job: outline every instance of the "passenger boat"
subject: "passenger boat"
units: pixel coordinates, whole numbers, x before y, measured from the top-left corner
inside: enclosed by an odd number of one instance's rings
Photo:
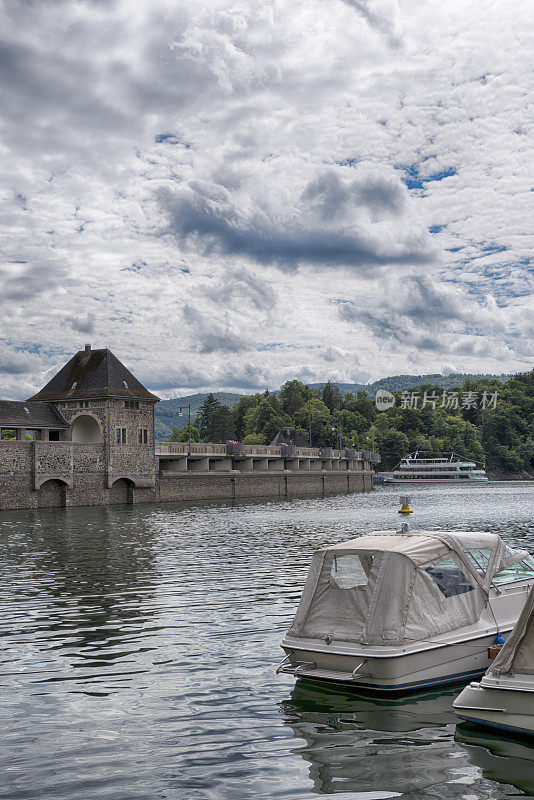
[[[463,690],[453,704],[454,711],[460,719],[481,725],[521,734],[534,735],[534,590],[531,590],[521,614],[513,630],[495,659],[480,682],[473,682]]]
[[[509,633],[517,620],[534,579],[534,559],[524,550],[513,550],[496,534],[481,532],[460,532],[411,530],[405,522],[399,530],[380,531],[318,550],[313,556],[307,580],[291,627],[280,645],[287,655],[276,671],[312,680],[342,684],[383,692],[401,692],[448,684],[481,676],[491,662],[487,651],[498,635]]]
[[[478,469],[475,462],[454,459],[453,453],[448,457],[435,457],[429,458],[420,456],[418,452],[404,457],[391,474],[386,476],[384,480],[385,483],[421,483],[425,482],[462,483],[484,482],[488,481],[485,469]]]

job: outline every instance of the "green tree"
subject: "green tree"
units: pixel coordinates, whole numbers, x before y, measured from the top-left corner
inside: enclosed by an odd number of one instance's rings
[[[335,434],[332,430],[332,420],[328,407],[317,397],[312,397],[310,402],[312,443],[313,447],[332,446],[335,444]],[[308,430],[309,420],[308,404],[297,411],[294,416],[294,420],[297,426],[305,430]]]
[[[306,404],[311,394],[310,387],[297,380],[290,380],[283,384],[279,393],[279,398],[281,405],[283,411],[292,416],[301,408]]]
[[[219,404],[219,407],[214,409],[210,415],[206,433],[206,440],[215,443],[224,443],[225,441],[234,439],[235,433],[234,421],[230,408]]]
[[[392,470],[407,453],[409,448],[409,441],[406,435],[400,431],[396,430],[390,430],[379,437],[378,443],[378,447],[381,457],[381,468],[387,470]]]
[[[277,413],[267,399],[263,398],[259,404],[253,407],[249,408],[245,415],[245,437],[254,434],[263,434],[268,442],[272,441],[280,429],[291,426],[292,422],[290,417]]]
[[[323,386],[321,399],[331,413],[340,408],[342,404],[342,395],[339,387],[329,381]]]
[[[260,393],[248,396],[243,396],[238,402],[234,404],[231,410],[233,416],[236,440],[243,441],[245,434],[245,416],[248,410],[260,404],[264,398]]]
[[[167,441],[172,442],[189,442],[189,425],[186,425],[186,428],[180,429],[175,426],[173,428],[170,436]],[[200,431],[195,427],[191,425],[191,441],[196,442],[200,442]]]
[[[210,441],[209,435],[211,431],[211,418],[215,412],[222,408],[222,404],[216,399],[212,393],[209,393],[201,406],[196,418],[195,426],[199,430],[202,441]]]
[[[264,434],[252,433],[254,434],[249,434],[245,436],[243,442],[247,445],[262,445],[266,444],[266,438]]]
[[[364,390],[359,390],[355,401],[353,410],[359,413],[370,422],[373,422],[377,413],[375,402],[371,401]]]

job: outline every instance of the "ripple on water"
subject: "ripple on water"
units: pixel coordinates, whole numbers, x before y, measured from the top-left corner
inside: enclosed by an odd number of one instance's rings
[[[349,798],[502,798],[534,790],[534,747],[478,736],[456,724],[450,707],[457,688],[395,700],[380,700],[298,684],[273,672],[280,658],[279,641],[294,611],[314,548],[397,522],[398,488],[384,487],[370,494],[236,504],[220,503],[3,512],[0,517],[0,648],[2,739],[0,750],[0,798],[12,800],[90,800],[252,798],[310,798],[319,793],[342,793]],[[533,485],[512,483],[472,487],[418,487],[412,491],[415,527],[496,530],[510,542],[534,548]]]

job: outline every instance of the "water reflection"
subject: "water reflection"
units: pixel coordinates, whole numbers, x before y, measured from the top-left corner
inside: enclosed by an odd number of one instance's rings
[[[514,786],[518,789],[530,795],[534,794],[534,740],[524,737],[514,736],[481,728],[469,723],[462,723],[456,727],[455,741],[462,744],[465,748],[472,763],[480,769],[486,779]]]
[[[138,636],[154,614],[154,598],[157,575],[153,538],[148,536],[146,527],[138,525],[138,516],[133,509],[126,507],[120,510],[107,508],[92,509],[86,518],[79,510],[62,509],[31,511],[12,515],[9,526],[4,523],[0,530],[0,584],[3,590],[0,605],[0,642],[9,638],[11,670],[24,671],[37,663],[43,665],[35,681],[78,681],[94,683],[111,674],[110,667],[126,661],[139,650]],[[9,607],[9,615],[3,613]]]
[[[310,764],[309,774],[317,793],[386,791],[403,793],[423,788],[437,779],[445,782],[449,779],[450,763],[446,757],[453,737],[451,727],[455,720],[451,702],[462,687],[449,687],[440,691],[416,693],[393,699],[363,694],[331,687],[320,687],[305,681],[298,681],[289,699],[280,704],[286,724],[290,726],[296,736],[306,742],[297,752]]]

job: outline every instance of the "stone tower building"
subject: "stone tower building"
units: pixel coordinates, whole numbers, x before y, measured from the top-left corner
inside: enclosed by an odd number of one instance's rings
[[[53,404],[69,424],[68,430],[48,432],[48,439],[89,444],[100,444],[102,453],[105,488],[111,489],[119,480],[137,488],[153,488],[155,483],[154,430],[154,405],[160,399],[148,391],[120,361],[107,348],[92,350],[90,345],[86,345],[84,350],[77,352],[43,389],[27,400],[30,404],[39,403]]]

